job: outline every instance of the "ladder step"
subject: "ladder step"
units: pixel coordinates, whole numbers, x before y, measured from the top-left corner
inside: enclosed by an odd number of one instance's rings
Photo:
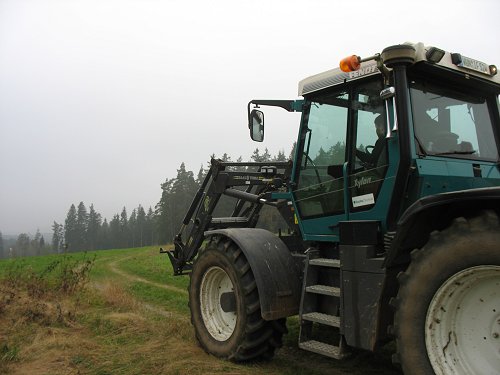
[[[306,292],[320,294],[329,296],[340,297],[340,288],[330,286],[322,285],[314,285],[306,287]]]
[[[315,340],[311,340],[299,343],[299,348],[313,352],[336,359],[343,359],[346,355],[341,351],[339,347],[324,343]]]
[[[341,317],[317,312],[311,312],[313,313],[302,314],[302,319],[318,323],[335,327],[340,327],[340,318]]]
[[[321,258],[317,258],[315,259],[310,259],[309,261],[309,265],[318,266],[330,267],[335,268],[340,268],[340,261],[339,259]]]

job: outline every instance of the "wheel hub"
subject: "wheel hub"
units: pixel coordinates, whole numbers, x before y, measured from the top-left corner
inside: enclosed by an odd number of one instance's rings
[[[434,296],[428,309],[425,328],[426,347],[431,364],[436,375],[451,375],[466,373],[496,373],[500,367],[500,266],[490,265],[483,265],[469,268],[459,272],[448,279],[439,289]]]
[[[231,295],[234,296],[234,289],[233,284],[227,273],[222,268],[214,266],[208,269],[203,276],[200,287],[200,299],[201,315],[205,326],[212,337],[218,341],[225,341],[229,339],[235,330],[237,318],[236,308],[232,309],[227,307],[226,300],[231,299]],[[224,304],[224,309],[221,303],[221,297]]]

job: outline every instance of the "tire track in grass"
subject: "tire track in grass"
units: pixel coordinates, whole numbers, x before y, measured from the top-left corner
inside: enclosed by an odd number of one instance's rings
[[[160,288],[186,295],[188,294],[187,290],[170,285],[166,284],[163,284],[148,280],[136,275],[132,275],[126,272],[119,268],[118,263],[120,263],[136,256],[135,254],[130,256],[118,259],[108,263],[109,268],[112,272],[121,276],[129,281],[135,282],[139,282],[154,286]]]
[[[171,285],[158,283],[153,281],[148,280],[139,276],[130,274],[119,268],[119,263],[126,261],[136,256],[136,254],[114,260],[107,263],[107,267],[111,272],[121,276],[125,281],[143,283],[148,285],[182,294],[187,296],[188,291]],[[144,309],[157,314],[158,315],[169,318],[174,318],[178,320],[189,322],[189,317],[182,314],[159,307],[146,302],[141,302],[140,304]],[[102,285],[94,284],[98,289],[102,289]]]

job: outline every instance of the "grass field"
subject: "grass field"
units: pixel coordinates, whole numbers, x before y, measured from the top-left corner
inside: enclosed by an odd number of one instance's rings
[[[188,276],[174,277],[167,256],[158,254],[158,248],[137,248],[28,258],[0,261],[0,374],[93,374],[97,375],[132,374],[316,374],[394,374],[399,373],[391,366],[389,349],[380,355],[360,352],[343,361],[335,361],[297,349],[298,323],[297,318],[289,318],[287,323],[289,332],[284,341],[284,346],[276,354],[272,361],[240,364],[219,360],[205,353],[197,344],[190,321],[187,299]]]

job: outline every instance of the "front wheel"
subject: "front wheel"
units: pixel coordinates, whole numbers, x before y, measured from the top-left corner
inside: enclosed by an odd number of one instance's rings
[[[285,319],[266,321],[262,319],[258,292],[253,274],[245,255],[234,242],[224,237],[217,237],[210,240],[207,246],[199,255],[193,267],[189,288],[189,304],[191,312],[191,319],[198,341],[205,351],[218,357],[238,361],[245,361],[261,357],[266,358],[272,357],[276,348],[281,346],[282,335],[286,332],[286,323]]]
[[[412,252],[412,261],[406,272],[399,276],[400,286],[396,304],[395,327],[399,358],[405,374],[448,375],[473,374],[499,374],[500,364],[500,227],[497,215],[488,211],[482,215],[469,220],[462,218],[456,220],[447,230],[432,233],[429,241],[423,248]]]

